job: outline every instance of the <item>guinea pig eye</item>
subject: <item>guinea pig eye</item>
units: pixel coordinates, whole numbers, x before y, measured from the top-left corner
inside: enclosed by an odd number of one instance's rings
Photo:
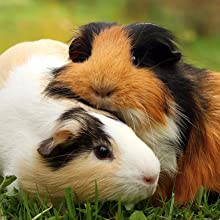
[[[132,62],[135,66],[138,65],[138,60],[136,56],[132,56],[131,59]]]
[[[133,57],[132,55],[131,60],[133,63],[136,61],[136,57],[134,56]]]
[[[108,159],[112,159],[113,157],[112,153],[107,146],[103,145],[101,145],[99,146],[94,149],[94,153],[97,158],[101,160]]]

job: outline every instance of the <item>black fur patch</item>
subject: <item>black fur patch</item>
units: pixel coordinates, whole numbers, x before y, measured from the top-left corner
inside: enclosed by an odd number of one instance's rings
[[[175,121],[178,126],[181,133],[180,132],[181,140],[180,146],[183,150],[187,146],[190,132],[191,132],[191,122],[192,124],[195,118],[193,94],[194,90],[194,83],[187,79],[181,72],[182,71],[178,71],[178,67],[171,67],[173,68],[166,69],[162,69],[158,68],[154,70],[156,77],[158,77],[169,89],[175,101],[178,105],[181,108],[179,109],[184,116],[180,117],[179,121]]]
[[[59,169],[63,167],[70,161],[84,154],[89,153],[98,146],[102,145],[111,146],[110,139],[108,135],[104,131],[102,122],[98,119],[94,117],[87,113],[84,109],[80,108],[73,108],[61,115],[58,121],[62,122],[68,120],[75,120],[80,123],[81,131],[77,136],[67,140],[67,141],[58,145],[54,149],[49,155],[44,157],[47,162],[49,167],[53,168],[55,170]]]
[[[79,32],[73,40],[69,48],[69,55],[70,59],[74,62],[80,63],[83,62],[89,58],[91,54],[92,48],[92,44],[95,36],[98,35],[99,35],[100,32],[107,28],[109,28],[117,24],[115,23],[111,23],[97,22],[93,22],[95,23],[90,23],[79,28]]]
[[[125,27],[125,29],[128,33],[131,40],[131,53],[133,58],[133,62],[136,66],[141,67],[151,67],[157,65],[169,65],[175,63],[181,59],[181,54],[178,50],[175,44],[175,37],[167,29],[151,24],[139,23],[135,23],[137,24],[132,24]]]
[[[55,68],[52,70],[52,73],[55,77],[62,73],[62,70],[63,72],[66,68],[66,66],[61,66],[63,67]]]
[[[80,119],[80,118],[84,118],[83,119],[88,116],[90,117],[90,116],[83,108],[79,107],[77,108],[73,108],[65,112],[60,116],[58,120],[61,122],[68,120],[69,120],[73,119],[81,122]],[[101,121],[100,124],[101,125],[102,125]],[[97,121],[99,121],[98,118]]]
[[[44,92],[46,93],[44,94],[48,96],[60,98],[63,97],[71,99],[75,99],[75,94],[68,88],[63,84],[61,82],[55,81],[54,80],[48,84]]]
[[[154,69],[155,76],[159,78],[166,85],[170,91],[175,101],[180,108],[179,110],[182,114],[180,116],[179,121],[176,121],[177,126],[179,127],[181,140],[179,147],[185,149],[188,143],[190,132],[191,134],[191,129],[193,125],[196,120],[202,120],[204,111],[207,111],[208,106],[208,102],[200,93],[198,84],[200,80],[199,79],[195,81],[189,78],[186,74],[196,74],[198,78],[206,73],[205,71],[197,68],[191,67],[189,72],[186,71],[186,64],[180,63],[176,65],[168,68],[164,68],[158,67]],[[194,100],[196,96],[197,100]],[[195,103],[198,101],[200,103]]]
[[[82,103],[91,107],[94,107],[94,105],[93,105],[87,101],[81,98],[75,93],[65,85],[58,81],[53,81],[49,83],[44,92],[45,92],[46,97],[47,96],[59,98],[73,99],[78,101]]]
[[[96,108],[96,106],[88,101],[82,98],[73,91],[71,90],[65,85],[58,81],[51,81],[53,82],[49,83],[44,92],[45,92],[45,95],[48,96],[58,98],[73,99],[82,103],[93,108]],[[107,117],[112,118],[115,120],[119,119],[120,121],[124,122],[124,120],[118,116],[116,112],[108,111],[109,112],[116,117],[114,117],[114,118],[108,115],[106,115]],[[100,110],[106,111],[105,109],[101,109],[100,107]]]
[[[220,193],[212,191],[210,191],[206,194],[208,194],[208,204],[211,205],[217,202],[220,198]]]

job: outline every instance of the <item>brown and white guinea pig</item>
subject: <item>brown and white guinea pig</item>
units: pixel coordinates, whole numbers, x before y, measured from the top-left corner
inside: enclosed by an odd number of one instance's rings
[[[41,41],[21,43],[11,48],[0,56],[0,76],[1,80],[0,99],[0,175],[17,175],[16,186],[21,189],[31,194],[37,192],[41,194],[48,192],[53,199],[63,197],[63,192],[65,188],[69,187],[78,194],[80,201],[93,200],[95,196],[95,184],[99,188],[99,200],[116,200],[120,199],[125,203],[131,204],[150,196],[155,192],[159,177],[160,169],[159,161],[151,149],[135,135],[131,128],[121,122],[111,115],[87,106],[74,99],[70,101],[61,99],[55,96],[46,96],[44,91],[51,78],[53,78],[53,69],[66,65],[68,47],[64,44],[50,40],[41,40]],[[61,89],[62,94],[66,96],[68,91]],[[54,90],[54,95],[59,91]]]
[[[51,97],[70,98],[75,98],[89,105],[100,109],[104,109],[114,113],[132,127],[138,136],[151,147],[161,162],[161,175],[158,188],[154,198],[169,198],[175,186],[175,201],[180,205],[194,199],[201,185],[205,186],[210,190],[220,192],[220,84],[220,74],[196,68],[183,62],[175,42],[175,38],[169,30],[149,23],[137,23],[129,25],[120,25],[113,23],[91,23],[81,27],[78,33],[73,39],[69,48],[69,57],[73,61],[54,72],[54,78],[47,88],[47,92]]]

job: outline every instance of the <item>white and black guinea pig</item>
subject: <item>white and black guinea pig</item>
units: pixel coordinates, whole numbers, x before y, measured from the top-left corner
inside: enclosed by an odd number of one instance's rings
[[[200,69],[187,64],[181,59],[181,54],[177,47],[173,34],[168,29],[147,23],[139,23],[127,25],[119,25],[115,23],[91,23],[81,27],[71,43],[69,49],[69,56],[72,62],[56,71],[54,78],[47,89],[49,95],[65,98],[65,94],[59,93],[59,87],[68,92],[68,98],[71,96],[91,106],[113,112],[133,128],[137,135],[152,148],[159,159],[161,164],[161,177],[155,198],[169,198],[173,189],[175,189],[175,202],[181,204],[194,200],[197,193],[202,185],[209,189],[220,193],[220,74]],[[54,88],[57,91],[55,95]]]
[[[5,175],[17,175],[16,187],[32,194],[36,192],[40,194],[48,193],[53,198],[63,197],[65,188],[70,187],[78,196],[81,201],[93,200],[95,196],[95,184],[97,183],[100,200],[116,200],[120,199],[124,202],[130,204],[151,196],[156,190],[160,169],[160,164],[157,158],[149,147],[141,141],[129,127],[107,113],[93,109],[74,99],[70,101],[54,96],[47,96],[45,88],[53,77],[53,69],[67,64],[68,47],[64,44],[50,40],[39,40],[41,41],[21,43],[11,48],[0,56],[0,148],[0,174]],[[66,96],[71,96],[64,87],[59,92]],[[54,88],[54,95],[58,92]]]

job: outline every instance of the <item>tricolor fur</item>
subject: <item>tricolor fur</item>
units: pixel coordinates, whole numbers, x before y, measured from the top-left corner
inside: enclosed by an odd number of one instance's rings
[[[72,62],[66,65],[54,74],[54,79],[47,88],[48,95],[66,98],[59,92],[59,88],[68,92],[68,98],[74,97],[89,105],[100,109],[104,109],[114,113],[134,129],[138,136],[142,138],[154,151],[161,161],[161,176],[158,189],[155,197],[169,198],[175,185],[175,202],[181,204],[194,199],[201,185],[205,186],[210,190],[220,192],[220,132],[219,128],[220,122],[220,74],[196,68],[183,62],[175,42],[175,38],[168,30],[152,24],[140,23],[125,26],[112,23],[91,23],[80,28],[78,33],[73,39],[69,48],[69,55]],[[56,89],[57,93],[52,93]]]
[[[108,113],[96,110],[75,100],[64,100],[57,97],[48,97],[45,88],[53,77],[54,68],[59,68],[67,64],[67,46],[55,41],[42,40],[35,42],[23,43],[13,47],[0,56],[0,62],[1,70],[2,83],[0,91],[0,173],[4,175],[12,174],[17,176],[17,186],[26,192],[44,194],[48,192],[51,197],[59,198],[64,196],[64,188],[71,187],[75,191],[81,201],[93,200],[95,196],[95,183],[97,183],[100,200],[111,200],[120,199],[126,203],[133,203],[152,195],[156,189],[160,169],[160,165],[152,150],[138,138],[130,128]]]

